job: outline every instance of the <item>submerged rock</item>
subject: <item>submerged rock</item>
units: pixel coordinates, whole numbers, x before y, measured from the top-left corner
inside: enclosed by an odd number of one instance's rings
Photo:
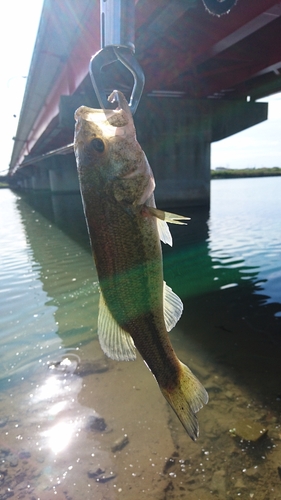
[[[246,489],[246,487],[242,479],[240,478],[238,478],[234,485],[235,487],[236,488],[240,490],[242,489]]]
[[[9,458],[9,465],[12,467],[17,467],[18,463],[18,459],[16,455],[9,455],[8,460]]]
[[[261,475],[260,468],[257,467],[259,466],[253,466],[245,470],[245,473],[248,477],[258,479]]]
[[[4,476],[7,474],[8,470],[5,465],[1,465],[0,468],[0,473],[3,477]]]
[[[86,427],[88,430],[94,431],[98,431],[103,432],[106,428],[107,426],[105,420],[101,416],[97,415],[90,415],[88,418],[87,424]]]
[[[100,467],[92,467],[94,468],[89,469],[87,474],[89,478],[98,478],[96,477],[100,476],[105,473],[105,469],[101,469]]]
[[[48,363],[48,366],[49,370],[50,370],[65,374],[73,374],[77,368],[78,362],[77,360],[71,360],[67,357],[59,361],[53,362]]]
[[[175,464],[175,458],[171,457],[169,457],[166,462],[163,468],[163,474],[166,474],[170,468],[174,466]]]
[[[3,446],[0,449],[0,453],[5,456],[10,454],[11,450],[9,447]]]
[[[111,447],[112,452],[120,451],[121,450],[129,443],[129,439],[127,435],[125,433],[125,435],[118,439],[114,442],[112,448]]]
[[[48,368],[51,370],[66,374],[74,374],[82,377],[87,375],[105,372],[109,370],[109,366],[108,362],[104,359],[88,360],[81,360],[77,355],[77,359],[71,359],[67,357],[59,361],[53,362],[48,363]]]
[[[96,479],[96,482],[99,482],[104,483],[109,481],[115,478],[116,476],[117,475],[112,472],[108,474],[104,474],[100,476],[99,475]]]
[[[8,500],[6,499],[10,498],[14,496],[14,491],[12,489],[8,488],[3,488],[5,489],[0,490],[0,496],[1,500]]]
[[[225,498],[226,494],[226,474],[225,470],[217,470],[213,475],[211,483],[211,489],[213,492],[217,492],[221,498]]]
[[[231,434],[240,438],[247,441],[255,442],[259,440],[263,436],[267,434],[268,430],[263,425],[253,421],[249,419],[242,419],[235,423],[234,428],[230,430]]]
[[[24,449],[20,451],[18,455],[20,459],[29,459],[31,457],[31,453],[27,450]]]
[[[89,478],[93,478],[97,481],[96,482],[104,483],[110,481],[110,480],[115,478],[117,476],[112,471],[108,473],[107,474],[106,470],[99,467],[94,467],[88,470],[88,476]]]
[[[0,417],[0,427],[4,427],[7,423],[8,421],[8,417],[4,416],[5,417]]]
[[[81,361],[77,366],[74,373],[79,376],[84,376],[97,373],[101,373],[105,372],[109,370],[109,366],[107,361],[104,359],[99,359],[91,361],[84,360],[86,361]]]

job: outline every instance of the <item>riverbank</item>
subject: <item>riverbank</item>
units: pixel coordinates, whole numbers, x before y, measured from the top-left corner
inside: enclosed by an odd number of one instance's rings
[[[252,177],[275,176],[281,176],[281,168],[277,167],[273,167],[271,168],[255,168],[237,169],[219,168],[215,170],[211,169],[211,179],[218,179],[237,178]]]

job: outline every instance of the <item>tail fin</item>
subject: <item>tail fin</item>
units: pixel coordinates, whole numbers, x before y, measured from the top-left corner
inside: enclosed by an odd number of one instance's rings
[[[198,421],[195,414],[208,402],[208,394],[202,385],[187,366],[180,362],[181,372],[178,385],[174,388],[169,390],[160,386],[162,392],[166,399],[173,409],[189,435],[195,441],[199,434],[199,430]]]

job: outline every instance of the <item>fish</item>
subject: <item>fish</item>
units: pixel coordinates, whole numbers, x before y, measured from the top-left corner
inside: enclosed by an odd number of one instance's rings
[[[162,393],[176,414],[189,435],[194,441],[198,437],[199,429],[196,413],[208,402],[208,395],[204,387],[188,367],[179,360],[172,346],[168,333],[175,325],[181,316],[183,309],[182,301],[164,281],[161,241],[172,246],[172,237],[167,223],[186,224],[187,217],[159,210],[156,206],[154,195],[155,181],[153,173],[146,156],[137,140],[133,118],[126,97],[119,91],[113,91],[108,100],[118,106],[114,109],[97,109],[81,106],[75,112],[74,150],[76,158],[81,195],[94,259],[98,275],[100,291],[98,322],[98,335],[101,348],[109,358],[119,361],[128,361],[136,359],[136,348],[154,376]]]

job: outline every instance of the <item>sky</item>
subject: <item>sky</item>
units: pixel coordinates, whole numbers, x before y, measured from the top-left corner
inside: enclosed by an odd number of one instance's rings
[[[11,157],[13,145],[12,137],[16,135],[17,125],[27,77],[39,23],[43,0],[10,0],[5,3],[5,10],[2,14],[2,20],[5,19],[0,31],[0,59],[1,63],[0,96],[1,122],[0,120],[1,156],[0,175],[7,173]],[[211,144],[211,162],[212,168],[223,167],[229,168],[266,167],[281,166],[281,93],[262,100],[269,102],[269,116],[268,120],[245,131],[218,142]]]
[[[11,138],[16,135],[17,125],[27,77],[39,23],[43,0],[10,0],[5,2],[1,10],[0,49],[1,72],[0,85],[0,101],[1,119],[0,124],[1,154],[0,175],[5,175],[9,166],[14,142]]]
[[[259,100],[269,103],[268,116],[267,120],[244,131],[233,135],[223,140],[211,144],[211,165],[213,169],[218,167],[233,168],[255,168],[281,166],[281,93]]]

